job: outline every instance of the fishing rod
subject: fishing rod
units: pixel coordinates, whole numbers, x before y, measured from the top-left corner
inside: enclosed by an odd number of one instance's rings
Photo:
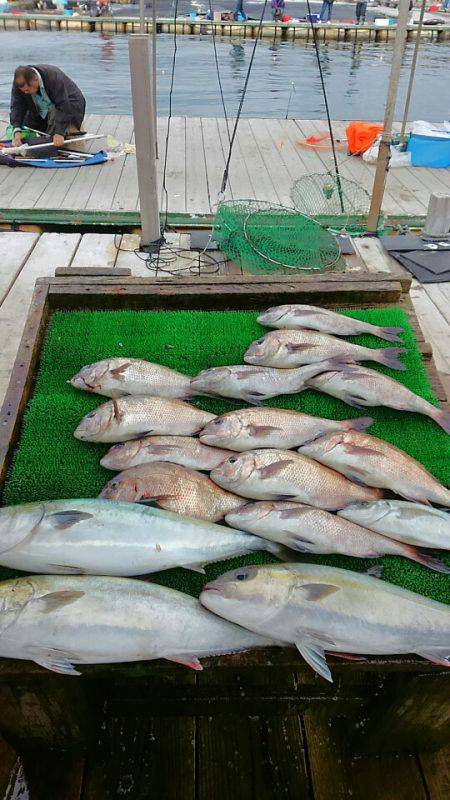
[[[8,155],[18,155],[27,153],[31,150],[34,150],[52,147],[54,146],[52,141],[46,143],[34,145],[23,144],[18,147],[11,147],[1,148],[1,153]],[[77,142],[85,142],[105,138],[104,135],[98,134],[88,134],[86,135],[64,140],[64,145]]]

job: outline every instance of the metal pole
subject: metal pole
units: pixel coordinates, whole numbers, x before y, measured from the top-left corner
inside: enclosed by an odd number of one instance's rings
[[[157,16],[157,0],[152,0],[152,90],[153,98],[154,120],[155,131],[154,134],[155,138],[156,156],[158,159],[157,123],[157,49],[156,45],[157,23],[156,24]]]
[[[145,33],[145,0],[139,0],[139,5],[140,27],[140,32],[141,34]]]
[[[410,102],[414,80],[421,34],[422,30],[424,16],[426,3],[426,0],[422,0],[422,4],[421,8],[416,37],[411,67],[404,112],[401,130],[401,136],[404,136],[408,118]]]
[[[160,241],[160,223],[157,190],[157,179],[154,136],[155,128],[153,123],[149,124],[154,115],[150,69],[150,59],[149,36],[145,34],[131,34],[129,38],[129,54],[132,100],[140,207],[142,233],[141,234],[141,247],[146,248]]]
[[[409,0],[400,0],[393,54],[392,64],[387,97],[383,127],[383,132],[380,144],[372,193],[371,204],[367,224],[367,232],[376,233],[385,188],[390,156],[390,145],[392,133],[392,127],[402,59],[404,52],[407,32],[409,12]]]

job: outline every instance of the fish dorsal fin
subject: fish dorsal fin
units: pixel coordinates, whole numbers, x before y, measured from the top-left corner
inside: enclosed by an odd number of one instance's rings
[[[332,683],[333,679],[329,668],[327,664],[324,650],[321,644],[311,641],[297,640],[295,644],[301,655],[304,659],[312,668],[315,671],[326,680]]]
[[[201,574],[205,574],[205,570],[203,566],[200,564],[187,564],[182,566],[184,567],[184,568]]]
[[[42,613],[50,613],[74,602],[84,596],[84,591],[68,590],[61,590],[46,594],[33,601],[33,608],[37,605]]]
[[[295,463],[292,459],[283,459],[263,467],[258,468],[257,472],[258,472],[260,478],[263,480],[270,478],[276,475],[286,467],[287,465]]]
[[[322,583],[315,583],[311,584],[303,584],[299,589],[302,593],[307,601],[317,601],[329,596],[336,592],[340,591],[340,587],[334,585]]]
[[[29,645],[26,652],[31,660],[49,670],[65,675],[80,675],[81,673],[74,668],[72,662],[75,658],[74,654],[50,647],[34,645]]]
[[[57,530],[66,530],[72,527],[78,523],[85,520],[92,519],[94,515],[90,513],[79,511],[75,509],[69,509],[64,511],[56,512],[48,514],[46,518]]]

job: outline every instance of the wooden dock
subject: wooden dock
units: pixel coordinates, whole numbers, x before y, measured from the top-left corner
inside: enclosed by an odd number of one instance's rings
[[[31,13],[17,14],[1,13],[0,18],[0,30],[66,31],[87,32],[99,31],[112,34],[135,33],[140,32],[140,22],[138,17],[106,17],[70,16],[47,13]],[[228,21],[212,21],[199,18],[178,17],[175,22],[173,18],[157,18],[156,25],[156,33],[176,33],[182,35],[211,35],[250,38],[258,36],[259,20],[255,19],[244,22]],[[382,27],[372,24],[358,25],[337,20],[326,26],[315,26],[319,41],[392,41],[395,37],[396,25]],[[307,22],[292,22],[282,23],[267,20],[262,23],[261,34],[262,38],[270,38],[303,41],[312,39],[311,25]],[[422,28],[421,37],[431,40],[440,41],[450,38],[450,25],[443,23],[435,25],[427,25]],[[407,28],[407,39],[417,38],[418,28],[412,24]],[[145,20],[146,32],[152,32],[152,20]]]
[[[326,123],[320,120],[242,119],[239,124],[231,166],[227,199],[253,198],[291,206],[290,189],[294,180],[309,173],[323,173],[333,168],[331,153],[301,148],[298,140],[327,132]],[[102,165],[73,169],[0,168],[0,209],[17,209],[19,219],[19,211],[34,209],[37,217],[50,209],[63,211],[124,212],[136,211],[139,207],[135,155],[128,155]],[[166,182],[168,211],[195,215],[215,212],[228,148],[228,132],[224,118],[174,117],[171,121]],[[403,167],[392,169],[388,177],[383,209],[388,214],[396,216],[425,216],[431,191],[450,192],[450,169],[436,169]],[[84,128],[91,133],[102,133],[124,142],[134,142],[132,116],[105,116],[89,114],[86,119]],[[371,193],[376,166],[367,164],[360,158],[338,153],[342,177],[355,181]],[[167,118],[158,118],[158,135],[160,154],[158,172],[162,211],[166,206],[166,195],[161,191]],[[333,126],[336,138],[345,138],[346,121],[335,121]],[[91,143],[91,149],[109,148],[106,139]],[[0,137],[6,129],[0,122]],[[0,116],[7,118],[6,110]]]

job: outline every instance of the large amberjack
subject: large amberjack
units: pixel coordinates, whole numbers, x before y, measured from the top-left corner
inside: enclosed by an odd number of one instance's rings
[[[278,643],[221,619],[202,608],[195,598],[162,586],[133,579],[90,576],[31,576],[0,583],[0,656],[34,661],[46,668],[65,675],[79,675],[74,665],[130,662],[163,658],[180,663],[198,670],[202,669],[199,658],[250,649]]]
[[[227,573],[206,585],[199,599],[206,608],[225,618],[266,636],[275,636],[283,642],[295,644],[301,654],[314,670],[328,680],[333,680],[326,662],[325,651],[347,654],[381,655],[414,653],[443,666],[450,667],[450,607],[368,575],[330,567],[305,564],[286,564],[239,568]]]

